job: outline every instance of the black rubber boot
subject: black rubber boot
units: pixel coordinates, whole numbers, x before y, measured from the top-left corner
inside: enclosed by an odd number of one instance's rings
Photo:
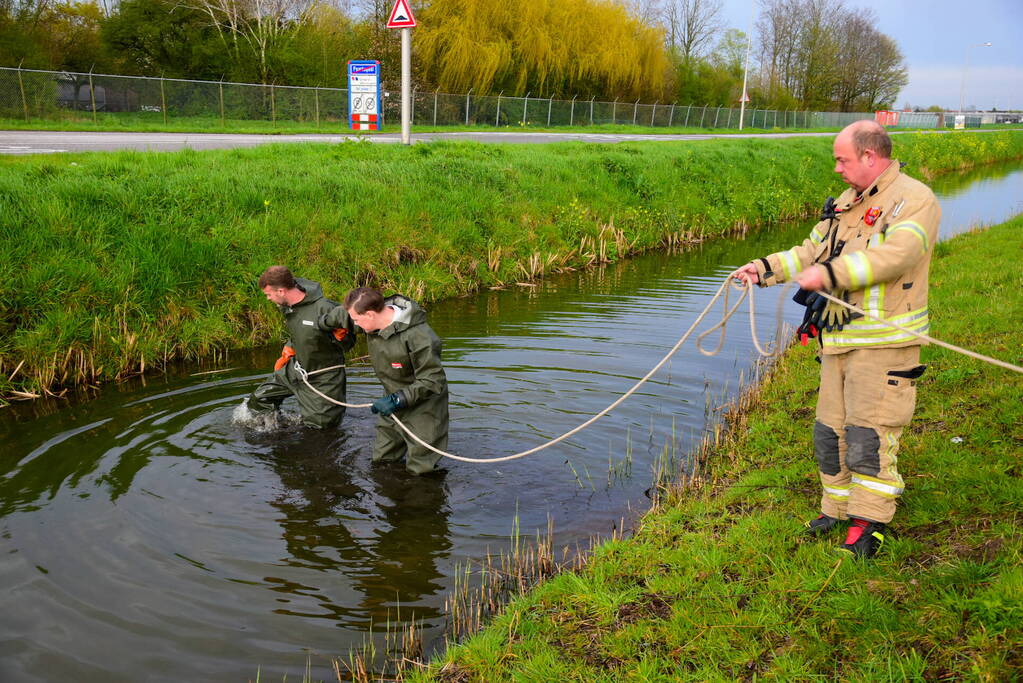
[[[822,514],[820,516],[804,523],[806,529],[805,534],[813,537],[824,536],[841,523],[841,520]]]
[[[885,525],[860,519],[853,519],[848,531],[845,542],[836,548],[836,554],[846,554],[865,559],[873,558],[883,545],[885,538]]]

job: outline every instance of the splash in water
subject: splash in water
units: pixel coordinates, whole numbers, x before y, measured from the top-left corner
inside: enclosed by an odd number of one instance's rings
[[[248,406],[248,399],[246,398],[232,411],[232,423],[260,433],[268,433],[295,426],[301,423],[301,416],[297,413],[280,410],[268,412],[254,412]]]

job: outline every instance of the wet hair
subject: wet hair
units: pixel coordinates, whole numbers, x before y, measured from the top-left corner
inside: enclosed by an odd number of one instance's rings
[[[892,148],[891,139],[884,127],[873,121],[864,121],[854,124],[851,137],[853,146],[858,156],[863,155],[867,149],[872,150],[882,158],[887,159],[891,158]]]
[[[368,287],[359,287],[348,292],[344,300],[344,305],[346,310],[352,310],[358,314],[362,314],[368,311],[381,312],[384,307],[384,299],[382,295],[378,290]]]
[[[278,288],[292,289],[296,287],[297,283],[294,277],[288,268],[284,266],[276,265],[266,269],[259,278],[258,283],[258,287],[262,290],[268,286]]]

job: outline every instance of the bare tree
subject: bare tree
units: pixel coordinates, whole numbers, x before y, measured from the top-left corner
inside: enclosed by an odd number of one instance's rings
[[[274,50],[287,44],[295,35],[294,28],[304,20],[307,14],[316,4],[317,0],[184,0],[183,5],[201,11],[210,17],[212,25],[217,28],[225,44],[240,59],[243,46],[254,56],[259,77],[263,83],[268,83],[271,67],[271,55]]]
[[[688,63],[693,59],[702,55],[706,48],[710,46],[715,36],[723,27],[721,16],[722,0],[664,0],[660,13],[666,29],[666,40],[669,47],[677,52],[683,62]]]
[[[759,36],[760,50],[760,60],[763,71],[762,76],[765,81],[764,87],[770,100],[777,102],[782,98],[783,90],[791,93],[794,89],[794,77],[801,9],[799,0],[766,0],[761,13],[756,23],[756,31]]]
[[[763,9],[757,22],[759,36],[760,80],[770,101],[779,107],[791,100],[796,106],[818,109],[832,106],[844,111],[875,106],[879,102],[893,101],[906,82],[903,58],[895,42],[876,28],[877,16],[871,11],[847,9],[842,0],[763,0]]]
[[[862,97],[862,107],[871,110],[890,107],[895,101],[899,93],[908,83],[908,74],[903,56],[894,40],[887,35],[879,34],[871,54],[871,58],[864,73],[866,85]]]

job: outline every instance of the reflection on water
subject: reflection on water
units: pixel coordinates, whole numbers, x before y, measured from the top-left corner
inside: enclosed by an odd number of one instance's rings
[[[309,657],[315,676],[331,679],[329,660],[390,620],[422,619],[427,637],[436,638],[443,626],[442,603],[456,565],[506,547],[516,516],[525,535],[554,518],[558,544],[574,544],[643,506],[652,466],[665,451],[683,454],[708,429],[708,405],[733,392],[755,356],[742,315],[720,355],[708,358],[688,346],[621,408],[570,440],[526,459],[489,466],[451,463],[445,475],[415,480],[398,467],[369,465],[374,420],[367,410],[350,410],[340,430],[319,433],[294,424],[264,432],[236,423],[235,410],[277,356],[276,348],[233,356],[225,374],[164,376],[106,388],[93,400],[72,404],[40,401],[0,413],[0,581],[0,681],[168,681],[254,678],[257,665],[268,680],[301,675]],[[488,292],[431,306],[431,324],[445,341],[444,356],[452,391],[452,451],[484,458],[524,450],[562,433],[604,407],[647,372],[690,324],[727,272],[741,263],[804,238],[805,224],[768,229],[741,242],[716,241],[685,255],[650,254],[622,264],[550,279],[535,286]],[[945,209],[944,236],[975,223],[1001,221],[1020,206],[1023,172],[1017,167],[986,169],[980,178],[935,183]],[[381,392],[368,367],[357,364],[350,372],[350,399],[365,402]],[[772,330],[776,291],[757,292],[760,330]],[[625,453],[631,453],[631,476],[619,476]],[[786,303],[785,318],[794,323],[801,312]]]

